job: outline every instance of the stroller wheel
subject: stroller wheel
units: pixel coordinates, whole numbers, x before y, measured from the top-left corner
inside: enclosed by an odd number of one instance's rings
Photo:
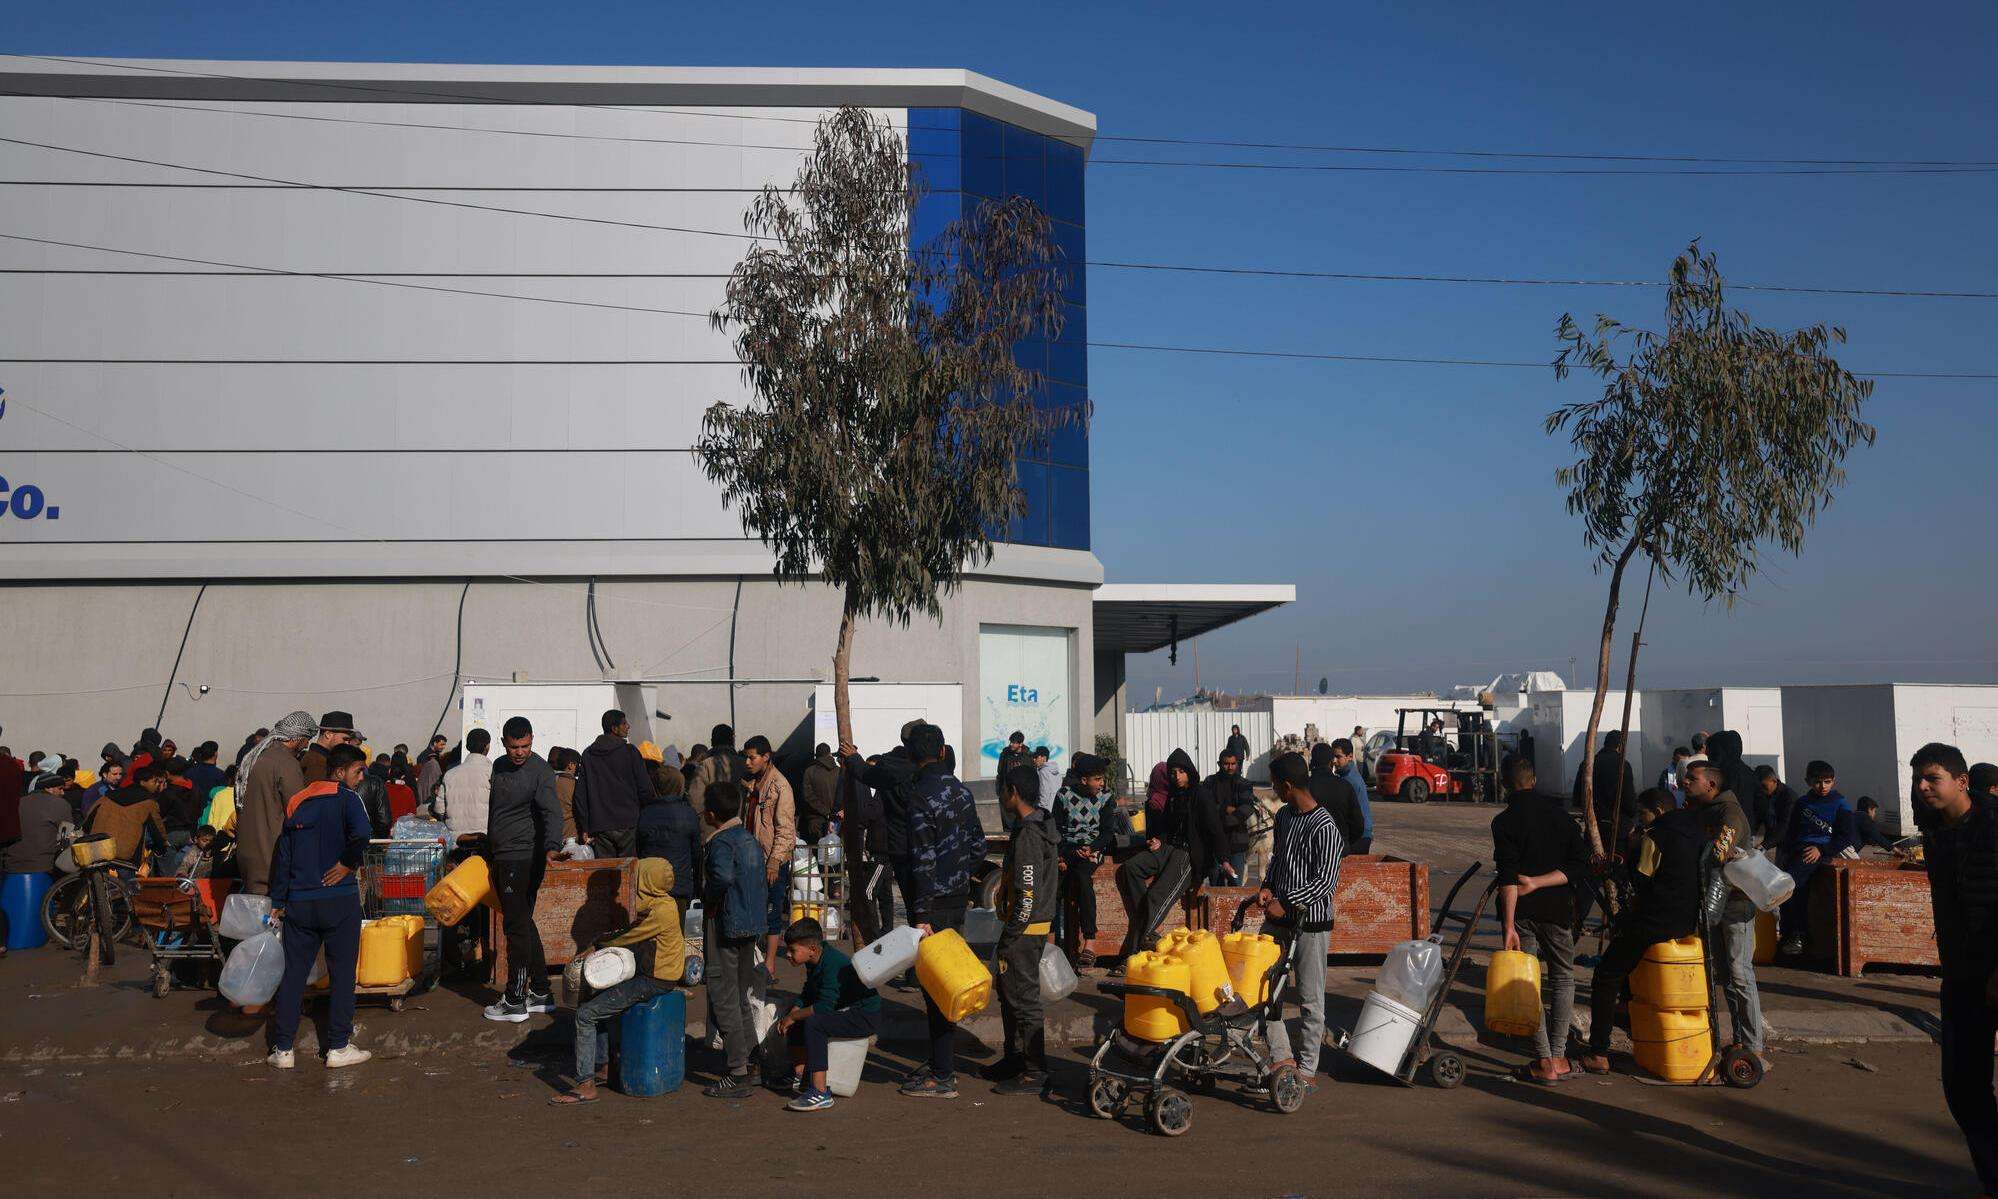
[[[1124,1083],[1110,1078],[1098,1078],[1090,1085],[1089,1100],[1091,1111],[1100,1118],[1115,1119],[1121,1112],[1128,1096],[1128,1088]]]
[[[1439,1052],[1428,1060],[1427,1067],[1430,1081],[1440,1089],[1453,1089],[1463,1083],[1466,1073],[1463,1060],[1456,1052]]]
[[[1306,1094],[1304,1080],[1295,1066],[1285,1066],[1275,1072],[1270,1081],[1269,1090],[1272,1102],[1279,1112],[1286,1115],[1294,1113],[1302,1107]]]
[[[1193,1111],[1191,1098],[1183,1092],[1166,1086],[1156,1091],[1148,1105],[1147,1116],[1154,1129],[1164,1136],[1175,1137],[1182,1135],[1191,1128]]]
[[[1725,1050],[1722,1059],[1722,1076],[1727,1086],[1745,1089],[1753,1088],[1762,1081],[1764,1073],[1761,1062],[1756,1054],[1736,1044]]]

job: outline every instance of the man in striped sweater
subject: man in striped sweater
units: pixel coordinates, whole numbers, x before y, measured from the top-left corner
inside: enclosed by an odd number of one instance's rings
[[[1306,1083],[1307,1091],[1315,1090],[1314,1079],[1324,1037],[1326,964],[1334,918],[1334,898],[1344,843],[1335,817],[1312,798],[1309,765],[1301,755],[1289,752],[1271,764],[1272,787],[1285,806],[1277,813],[1270,868],[1257,899],[1265,915],[1265,930],[1287,948],[1295,944],[1293,977],[1302,1010],[1301,1047],[1293,1059],[1288,1031],[1281,1020],[1270,1023],[1268,1032],[1272,1054],[1278,1066],[1294,1061]]]

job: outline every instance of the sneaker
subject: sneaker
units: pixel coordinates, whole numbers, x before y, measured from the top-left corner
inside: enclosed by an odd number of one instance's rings
[[[272,1050],[267,1059],[267,1064],[274,1068],[282,1070],[289,1070],[295,1068],[295,1051],[291,1049]]]
[[[928,1063],[919,1063],[905,1076],[904,1085],[925,1081],[933,1077],[933,1069]]]
[[[827,1110],[833,1107],[835,1102],[833,1097],[830,1093],[813,1090],[805,1090],[786,1105],[786,1110],[797,1112],[810,1112]]]
[[[1007,1056],[996,1060],[981,1069],[980,1074],[986,1081],[1003,1082],[1019,1077],[1026,1068],[1024,1060],[1017,1056]]]
[[[1779,945],[1779,954],[1786,956],[1802,956],[1805,951],[1804,940],[1800,937],[1784,938]]]
[[[1045,1094],[1049,1086],[1049,1077],[1045,1072],[1028,1070],[1024,1070],[1008,1080],[1001,1082],[993,1088],[993,1093],[999,1095]]]
[[[739,1075],[728,1074],[702,1090],[705,1097],[724,1099],[744,1099],[754,1094],[755,1088],[748,1075]]]
[[[350,1044],[333,1050],[326,1055],[325,1064],[329,1069],[334,1069],[358,1065],[370,1060],[372,1056],[371,1051],[360,1049]]]
[[[484,1009],[483,1014],[486,1019],[499,1022],[519,1023],[529,1020],[529,1012],[525,999],[517,1000],[504,997]]]
[[[899,1090],[899,1094],[910,1097],[941,1099],[954,1099],[959,1095],[953,1080],[942,1080],[932,1077],[913,1079],[905,1083]]]
[[[527,993],[525,1004],[526,1012],[536,1014],[546,1014],[556,1012],[556,1006],[551,993],[536,993],[530,989]]]

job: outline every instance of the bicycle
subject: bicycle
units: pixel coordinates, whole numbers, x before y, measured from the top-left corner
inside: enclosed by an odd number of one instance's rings
[[[107,833],[79,835],[65,843],[76,870],[53,885],[45,896],[40,917],[50,940],[66,950],[86,949],[91,931],[96,930],[100,944],[99,955],[102,964],[112,964],[115,942],[131,933],[133,919],[128,891],[123,875],[132,872],[133,866],[112,856],[115,844]]]

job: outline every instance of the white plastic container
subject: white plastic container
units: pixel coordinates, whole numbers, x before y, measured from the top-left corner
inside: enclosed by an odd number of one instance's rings
[[[851,1097],[857,1093],[868,1053],[874,1043],[874,1038],[829,1039],[827,1049],[827,1088],[834,1096]]]
[[[269,896],[240,893],[232,893],[226,897],[215,929],[223,938],[240,941],[248,940],[266,929],[272,906]]]
[[[1045,943],[1039,966],[1039,976],[1041,999],[1044,1004],[1059,1002],[1074,992],[1078,983],[1077,976],[1066,956],[1051,938]]]
[[[278,990],[284,971],[284,955],[278,932],[270,928],[244,939],[229,955],[220,977],[219,988],[225,998],[240,1006],[254,1006],[268,1003]]]
[[[823,911],[820,917],[823,932],[828,939],[836,938],[842,933],[844,916],[837,906],[828,906]]]
[[[629,949],[621,946],[614,946],[597,950],[585,960],[582,973],[583,981],[594,990],[606,990],[634,977],[636,972],[635,956]]]
[[[1722,869],[1729,883],[1743,892],[1760,911],[1773,911],[1791,897],[1795,888],[1795,880],[1768,857],[1759,853],[1747,853],[1730,860]]]
[[[1398,1072],[1420,1025],[1419,1013],[1374,990],[1367,998],[1346,1046],[1348,1053],[1356,1059],[1390,1075]]]
[[[995,945],[1004,928],[994,908],[971,908],[966,913],[962,934],[967,943],[974,945]]]
[[[912,967],[916,961],[923,932],[912,926],[904,925],[884,934],[855,953],[852,960],[858,977],[867,986],[875,989]]]
[[[1418,1012],[1426,1010],[1442,982],[1443,966],[1440,944],[1427,940],[1411,940],[1398,943],[1388,952],[1378,973],[1375,990],[1382,995]]]
[[[845,865],[844,843],[835,835],[829,833],[818,842],[818,853],[825,866],[830,869],[835,869]]]
[[[704,927],[704,906],[701,900],[695,899],[687,905],[683,918],[683,938],[694,945],[702,942]]]

